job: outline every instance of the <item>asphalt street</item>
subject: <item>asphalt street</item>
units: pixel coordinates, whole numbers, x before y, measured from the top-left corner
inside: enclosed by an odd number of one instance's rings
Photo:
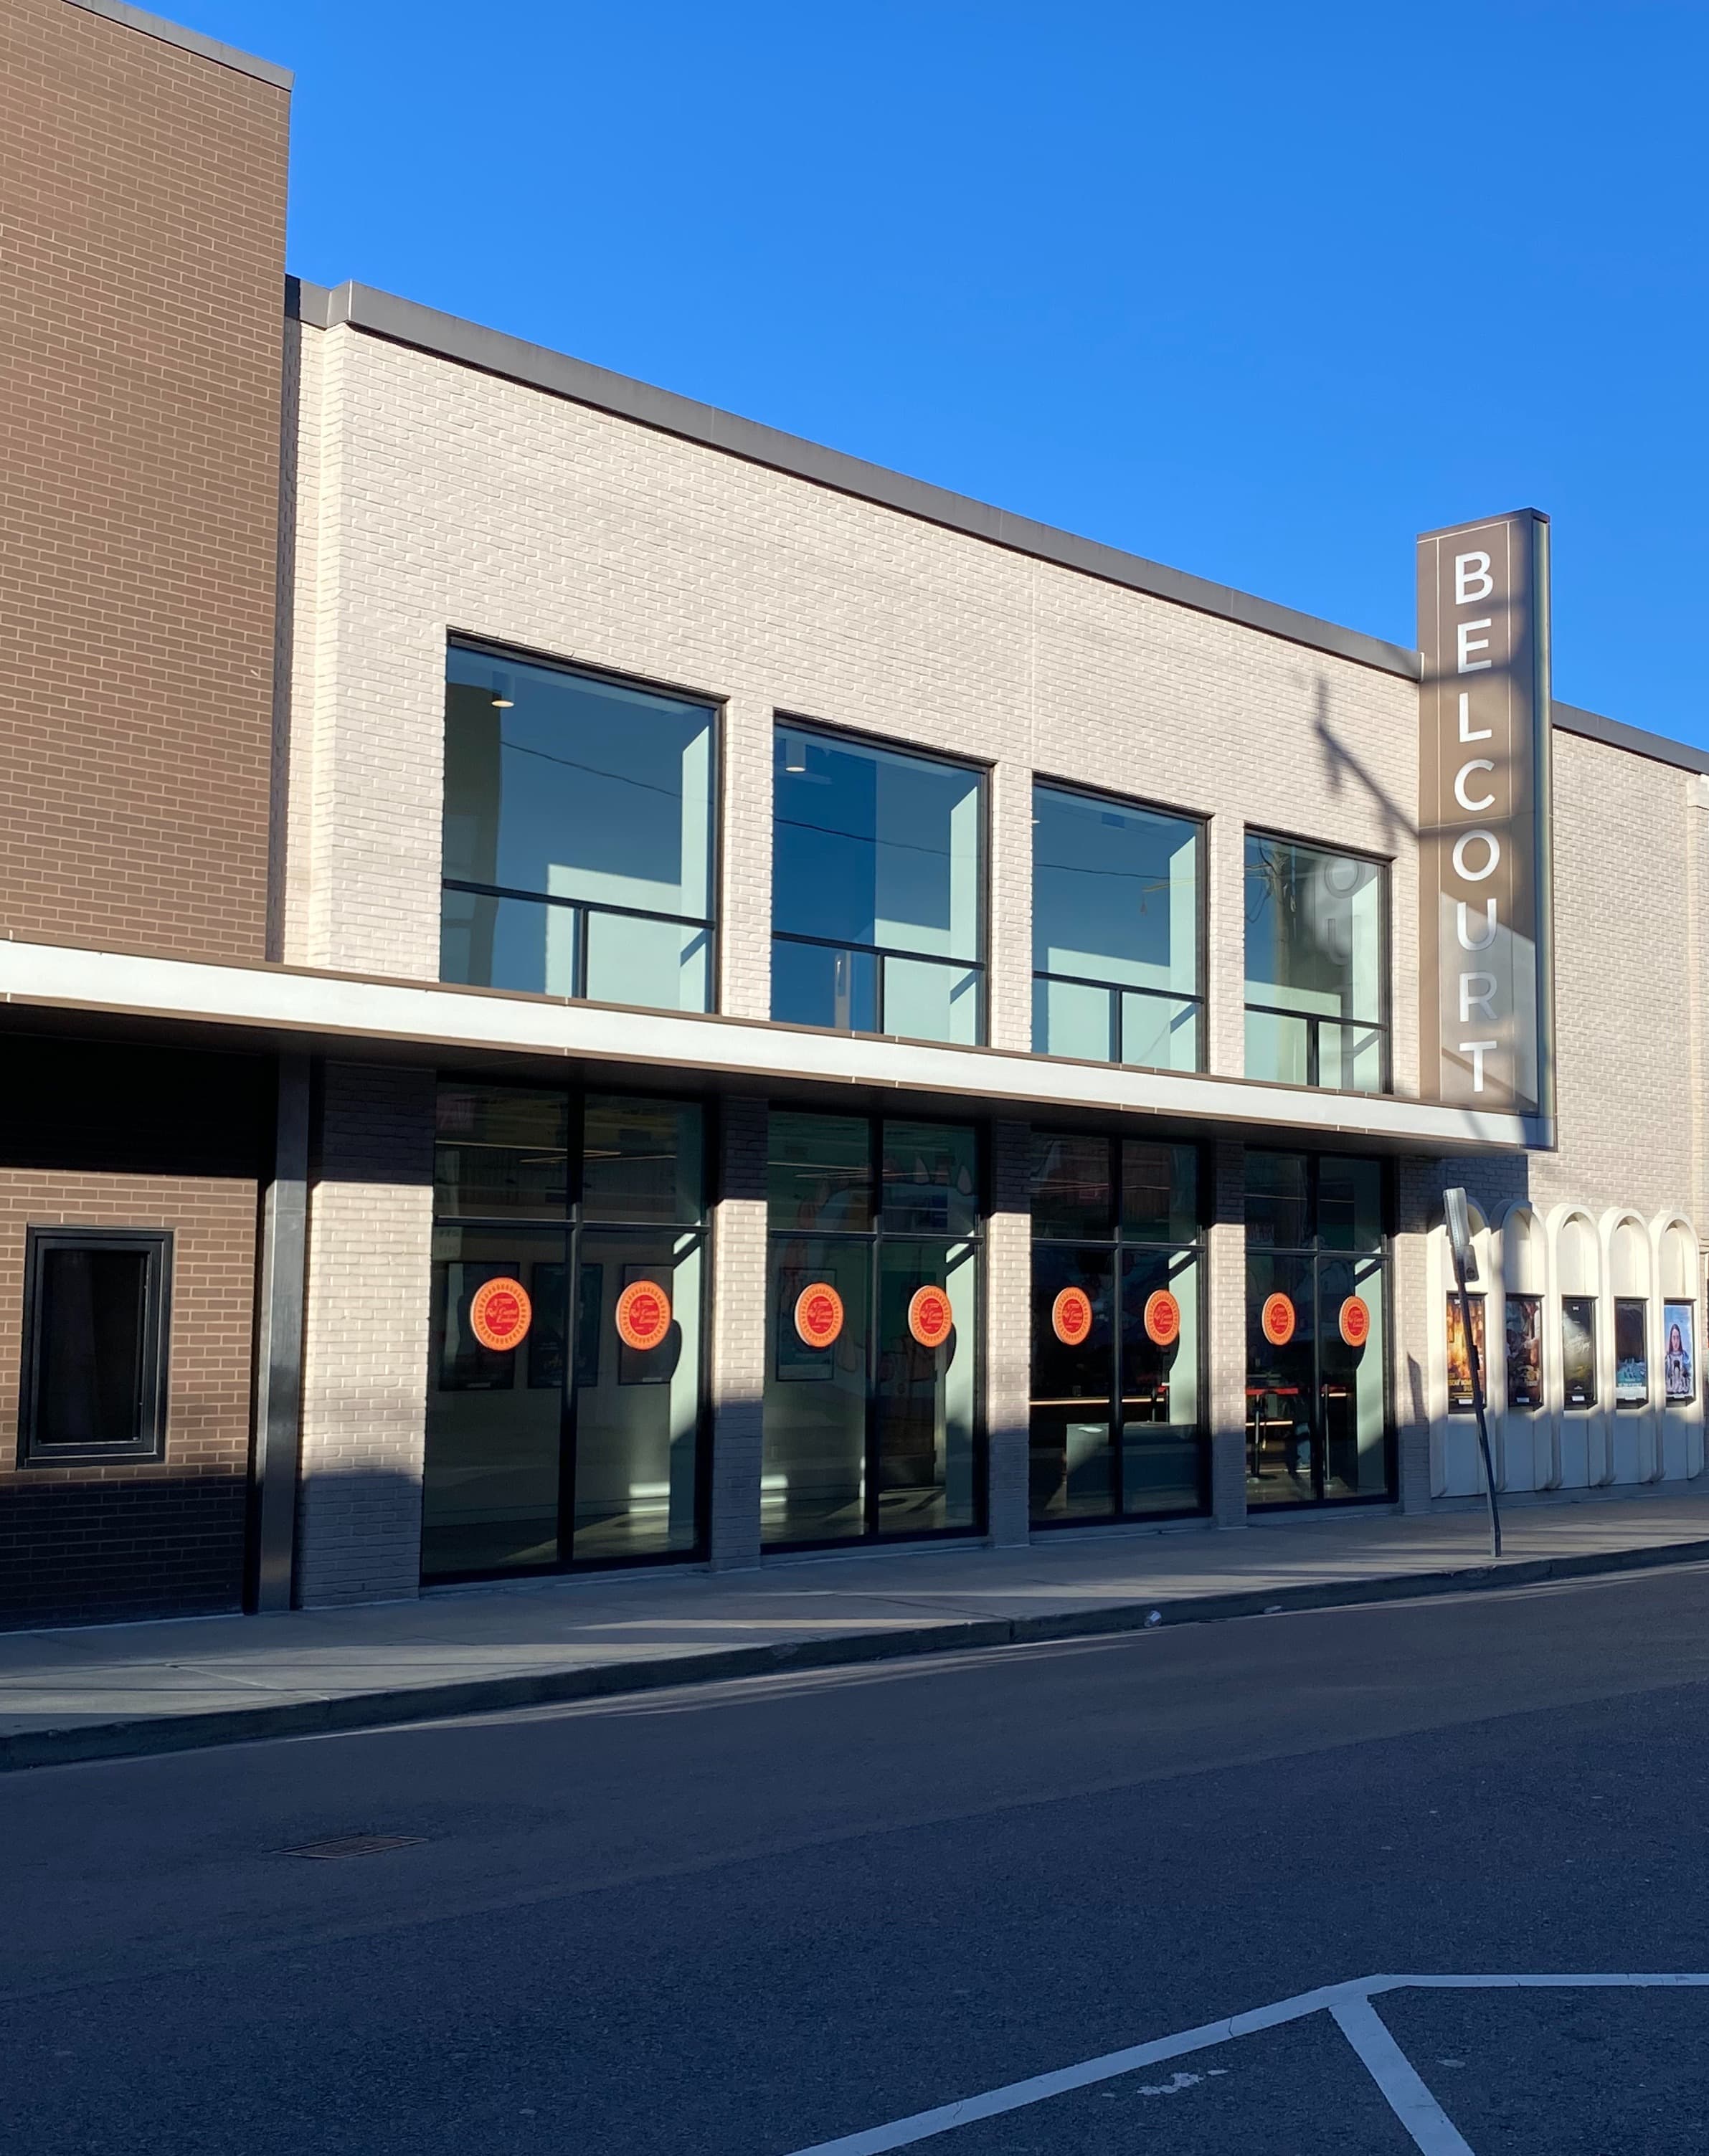
[[[1695,1567],[1526,1591],[1293,1615],[744,1682],[423,1727],[36,1771],[0,1778],[0,2150],[496,2156],[553,2150],[604,2156],[787,2156],[988,2092],[1377,1972],[1439,1976],[1709,1972],[1709,1571]],[[1482,2156],[1672,2156],[1709,2140],[1709,1989],[1392,1989],[1369,2003],[1457,2143]],[[1315,2011],[975,2118],[919,2143],[938,2156],[1376,2156],[1421,2147],[1332,2015]],[[323,1858],[290,1852],[352,1835],[399,1839],[378,1852]]]

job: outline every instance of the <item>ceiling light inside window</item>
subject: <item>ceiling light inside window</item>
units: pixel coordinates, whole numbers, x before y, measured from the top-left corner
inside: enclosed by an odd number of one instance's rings
[[[492,699],[494,709],[503,710],[513,708],[514,700],[496,696]]]
[[[785,735],[785,769],[789,773],[804,773],[806,768],[806,744],[800,737]]]

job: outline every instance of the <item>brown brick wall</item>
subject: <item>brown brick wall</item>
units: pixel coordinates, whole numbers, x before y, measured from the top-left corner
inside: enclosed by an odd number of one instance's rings
[[[0,1625],[233,1609],[241,1601],[249,1458],[257,1188],[255,1182],[225,1178],[144,1176],[0,1168]],[[19,1467],[17,1424],[26,1227],[60,1224],[170,1229],[173,1233],[166,1458],[159,1462]]]
[[[59,0],[0,0],[0,935],[258,961],[265,954],[288,95],[283,90]]]

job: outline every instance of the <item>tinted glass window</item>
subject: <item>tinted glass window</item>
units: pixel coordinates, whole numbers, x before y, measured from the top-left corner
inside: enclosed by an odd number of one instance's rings
[[[1249,1151],[1246,1154],[1246,1239],[1249,1247],[1300,1248],[1310,1240],[1308,1163],[1304,1156]]]
[[[1194,1147],[1125,1140],[1121,1148],[1123,1237],[1147,1242],[1192,1240],[1198,1232],[1197,1152]]]
[[[1326,1155],[1318,1163],[1319,1186],[1317,1233],[1324,1246],[1343,1250],[1374,1250],[1380,1246],[1382,1233],[1382,1173],[1380,1162]]]
[[[1112,1200],[1109,1140],[1100,1135],[1035,1133],[1032,1142],[1032,1212],[1035,1235],[1106,1237],[1111,1231]]]
[[[40,1265],[40,1363],[33,1437],[38,1446],[131,1445],[137,1438],[142,1394],[147,1258],[143,1250],[56,1248],[44,1251]]]
[[[770,1224],[774,1229],[786,1231],[864,1231],[871,1225],[872,1197],[871,1125],[864,1119],[773,1110],[770,1116],[768,1187]]]
[[[450,1083],[439,1088],[436,1118],[435,1209],[440,1217],[562,1217],[569,1204],[569,1102],[563,1093]]]
[[[447,890],[442,922],[441,978],[457,982],[676,1008],[707,1009],[709,988],[715,716],[712,707],[540,665],[453,648],[448,655],[442,872],[448,883],[494,887],[487,892]]]
[[[978,1216],[975,1138],[971,1128],[887,1119],[883,1127],[883,1212],[886,1233],[919,1232],[961,1235],[973,1233]]]
[[[701,1111],[693,1104],[641,1098],[589,1095],[584,1106],[582,1212],[585,1220],[695,1223],[702,1213]]]

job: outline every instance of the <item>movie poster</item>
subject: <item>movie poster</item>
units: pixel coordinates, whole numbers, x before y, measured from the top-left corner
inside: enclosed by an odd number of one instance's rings
[[[1450,1413],[1472,1413],[1475,1404],[1470,1362],[1467,1353],[1460,1300],[1457,1292],[1449,1292],[1446,1297],[1447,1351],[1449,1406]],[[1485,1297],[1476,1295],[1470,1298],[1473,1339],[1478,1353],[1480,1371],[1486,1371],[1485,1335]]]
[[[1667,1302],[1664,1304],[1663,1332],[1665,1397],[1669,1403],[1690,1403],[1696,1396],[1694,1306],[1691,1302]]]
[[[1563,1405],[1570,1409],[1594,1406],[1597,1397],[1595,1327],[1595,1298],[1583,1296],[1562,1296],[1562,1303]]]
[[[1527,1294],[1508,1294],[1505,1305],[1506,1403],[1509,1409],[1536,1409],[1542,1404],[1542,1297]]]

